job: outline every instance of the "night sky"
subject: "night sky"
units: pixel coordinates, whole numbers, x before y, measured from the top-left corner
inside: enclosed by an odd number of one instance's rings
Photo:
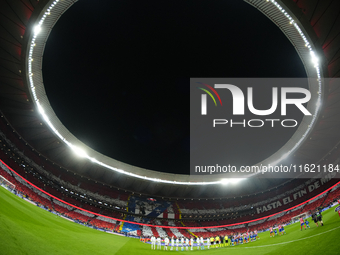
[[[60,18],[51,32],[46,45],[43,62],[43,72],[45,88],[52,107],[63,124],[80,140],[94,149],[108,156],[129,164],[153,170],[176,173],[189,174],[190,130],[190,109],[189,77],[307,77],[303,65],[294,48],[278,27],[253,7],[240,0],[199,1],[187,0],[181,1],[81,0],[76,3]],[[242,150],[244,157],[253,157],[252,152],[246,145]],[[252,161],[260,161],[262,156],[258,152]],[[237,136],[231,144],[241,141],[243,136]],[[288,138],[293,134],[294,130],[289,133],[279,135]]]

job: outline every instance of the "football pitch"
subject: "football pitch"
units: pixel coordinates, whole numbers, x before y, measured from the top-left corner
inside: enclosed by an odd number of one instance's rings
[[[0,187],[0,254],[87,254],[165,254],[170,253],[175,254],[179,253],[212,254],[250,254],[254,255],[261,254],[295,254],[299,255],[306,254],[310,255],[317,254],[317,255],[340,254],[340,216],[331,208],[323,213],[324,226],[317,227],[309,218],[311,228],[301,232],[299,222],[285,227],[287,234],[282,236],[269,237],[269,232],[259,233],[260,239],[254,242],[233,247],[220,248],[207,250],[181,251],[163,251],[151,250],[151,245],[142,243],[138,239],[119,236],[103,232],[86,227],[64,219],[31,204]]]

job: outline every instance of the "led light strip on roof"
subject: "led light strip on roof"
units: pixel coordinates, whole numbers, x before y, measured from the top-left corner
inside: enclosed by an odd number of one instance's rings
[[[290,24],[294,25],[297,31],[300,35],[304,42],[306,47],[308,48],[311,56],[311,61],[314,65],[315,71],[316,71],[318,87],[318,99],[317,99],[315,112],[311,121],[307,129],[302,136],[300,140],[296,143],[294,147],[292,148],[281,157],[277,160],[271,163],[271,165],[276,165],[289,156],[292,152],[296,150],[303,141],[304,139],[308,134],[312,128],[317,118],[318,113],[321,108],[322,83],[321,74],[319,63],[319,59],[316,54],[311,45],[304,34],[299,26],[294,20],[287,12],[284,8],[274,0],[266,0],[266,2],[271,3],[279,10],[283,13],[288,20]]]
[[[145,176],[120,169],[102,161],[90,156],[87,152],[70,141],[64,133],[56,128],[58,126],[54,121],[55,117],[48,114],[48,108],[44,108],[41,100],[46,101],[46,98],[40,97],[41,91],[38,92],[34,84],[33,61],[34,51],[39,33],[45,32],[52,27],[56,20],[52,20],[52,24],[44,29],[44,23],[53,12],[54,10],[61,16],[60,10],[68,3],[68,7],[73,4],[76,0],[65,1],[54,0],[48,7],[39,20],[33,28],[32,35],[29,45],[27,64],[28,68],[28,77],[29,87],[35,104],[38,110],[45,122],[54,133],[76,154],[80,157],[88,159],[93,163],[103,167],[125,175],[145,180],[161,183],[181,185],[199,185],[228,184],[234,184],[246,178],[233,178],[207,182],[200,181],[196,182],[184,181],[173,181],[164,179]],[[294,151],[298,148],[314,125],[321,106],[322,81],[321,77],[321,73],[319,65],[319,60],[311,44],[299,26],[288,12],[274,0],[262,0],[274,6],[287,18],[287,22],[294,26],[296,30],[301,37],[304,43],[304,46],[308,48],[317,78],[318,92],[314,114],[310,123],[297,143],[279,158],[270,163],[272,165],[276,165],[280,162],[285,159]],[[64,5],[57,9],[54,7],[61,3]],[[40,68],[39,66],[37,72],[41,72]],[[43,57],[38,55],[39,59]],[[244,0],[249,2],[251,0]]]

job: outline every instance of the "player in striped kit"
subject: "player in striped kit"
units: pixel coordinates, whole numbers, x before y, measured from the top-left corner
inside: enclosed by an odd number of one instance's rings
[[[306,231],[306,229],[307,229],[304,221],[302,217],[300,217],[300,220],[299,218],[301,225],[301,232],[302,230],[303,225]]]

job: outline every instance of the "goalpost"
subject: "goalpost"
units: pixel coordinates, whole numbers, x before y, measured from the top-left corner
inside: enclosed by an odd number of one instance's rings
[[[298,222],[301,217],[304,219],[308,218],[309,216],[308,212],[304,212],[304,213],[297,215],[291,218],[291,222],[293,223]]]
[[[8,190],[12,192],[14,191],[16,186],[12,183],[6,179],[6,178],[1,175],[0,176],[0,185]]]

